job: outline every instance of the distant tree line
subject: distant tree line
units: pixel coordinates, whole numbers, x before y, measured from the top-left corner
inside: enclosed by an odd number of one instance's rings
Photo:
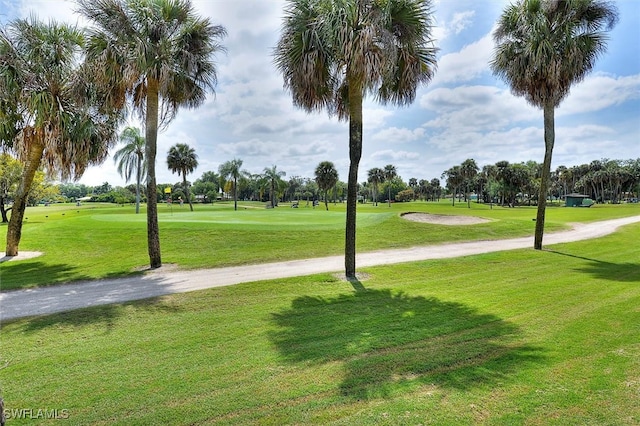
[[[447,195],[453,202],[482,202],[507,206],[536,205],[538,197],[542,165],[534,161],[515,163],[500,161],[480,168],[472,158],[445,170],[441,176],[445,184],[443,188],[439,178],[426,179],[410,178],[406,181],[396,173],[393,165],[370,169],[367,174],[368,179],[358,185],[359,202],[381,202],[438,201]],[[156,202],[180,199],[197,203],[209,203],[233,200],[235,189],[237,200],[273,203],[303,201],[309,206],[323,199],[326,204],[346,201],[347,184],[340,180],[331,162],[321,162],[315,170],[315,178],[292,176],[285,180],[286,175],[275,166],[265,168],[261,174],[241,170],[242,160],[235,159],[221,165],[218,172],[208,170],[192,183],[185,179],[174,183],[157,184]],[[625,160],[602,159],[571,167],[561,166],[552,171],[548,193],[548,200],[563,200],[567,194],[580,193],[599,203],[618,203],[638,198],[640,191],[640,158]],[[94,187],[79,183],[57,183],[47,180],[44,172],[38,172],[28,199],[31,207],[40,203],[81,201],[132,204],[136,202],[136,184],[114,187],[107,182]],[[6,223],[21,172],[21,163],[6,153],[0,154],[0,211]],[[143,203],[147,200],[146,187],[142,187],[140,196]],[[239,169],[237,174],[228,172],[231,165]],[[322,185],[318,184],[319,179],[329,179]]]
[[[506,161],[500,161],[494,164],[484,166],[480,169],[472,158],[445,171],[442,176],[446,183],[447,192],[452,195],[452,204],[457,199],[470,203],[472,192],[476,201],[512,206],[537,204],[539,196],[542,172],[542,164],[532,161],[520,163],[510,163]],[[598,203],[617,203],[637,199],[640,188],[640,158],[625,160],[613,160],[607,159],[595,160],[590,163],[571,167],[561,166],[551,171],[548,188],[545,192],[548,200],[563,200],[566,195],[576,193],[587,196]]]

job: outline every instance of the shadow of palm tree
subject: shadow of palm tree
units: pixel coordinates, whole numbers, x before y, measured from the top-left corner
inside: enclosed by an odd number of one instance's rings
[[[9,290],[32,287],[41,283],[41,276],[47,276],[50,283],[59,283],[74,280],[87,280],[89,277],[78,272],[78,268],[67,264],[50,264],[39,261],[25,261],[16,262],[6,262],[2,263],[2,283],[0,286],[0,290]]]
[[[572,254],[552,250],[548,250],[550,253],[575,259],[585,260],[589,262],[578,267],[573,268],[574,271],[591,275],[594,278],[613,281],[624,282],[636,282],[640,283],[640,264],[631,262],[619,263],[613,263]]]
[[[367,290],[341,295],[335,298],[301,297],[294,300],[291,307],[282,312],[271,314],[277,328],[269,337],[289,363],[305,362],[324,363],[339,361],[344,363],[345,375],[340,387],[343,395],[359,399],[390,395],[394,390],[416,382],[463,388],[494,380],[503,380],[506,375],[528,362],[538,362],[543,358],[539,349],[517,343],[518,328],[493,315],[480,313],[462,304],[383,290]]]
[[[142,310],[147,311],[155,311],[161,313],[171,313],[180,311],[181,310],[177,307],[165,302],[162,296],[148,299],[120,304],[115,304],[103,305],[69,311],[47,315],[34,317],[26,322],[24,326],[24,331],[29,332],[38,331],[49,328],[55,328],[61,326],[71,326],[76,328],[80,328],[88,326],[103,326],[106,332],[110,332],[113,328],[119,318],[128,315],[128,307],[133,307],[134,311]]]

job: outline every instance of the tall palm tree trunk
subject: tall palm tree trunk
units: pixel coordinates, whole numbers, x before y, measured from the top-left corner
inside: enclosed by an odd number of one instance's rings
[[[234,178],[233,188],[234,194],[234,211],[237,211],[237,180],[238,179]]]
[[[347,278],[356,278],[356,217],[359,161],[360,161],[362,152],[362,85],[353,78],[349,82],[349,152],[350,160],[347,190],[346,223],[345,238],[345,274]]]
[[[162,265],[161,258],[157,212],[156,177],[155,167],[156,162],[158,124],[158,81],[154,78],[148,78],[146,106],[146,138],[145,155],[147,159],[147,218],[148,250],[150,261],[150,268],[157,268]]]
[[[28,199],[28,195],[32,185],[34,177],[40,165],[44,150],[44,144],[40,142],[32,141],[29,146],[29,152],[24,167],[20,185],[16,193],[13,207],[7,230],[6,251],[6,256],[17,256],[21,233],[24,215]]]
[[[188,201],[190,207],[190,211],[193,212],[193,206],[191,200],[189,189],[187,185],[186,173],[183,169],[183,186],[185,191],[185,195]]]
[[[142,159],[139,155],[137,159],[136,181],[136,214],[139,214],[140,204],[140,195],[141,175]]]
[[[546,102],[543,109],[544,119],[544,128],[545,150],[538,200],[538,205],[536,221],[534,245],[534,249],[541,250],[543,237],[545,217],[547,197],[547,190],[549,186],[552,154],[555,138],[554,113],[555,106],[551,102]]]
[[[275,200],[274,196],[275,188],[274,183],[275,182],[271,181],[270,186],[270,199],[271,207],[274,208],[275,208]]]

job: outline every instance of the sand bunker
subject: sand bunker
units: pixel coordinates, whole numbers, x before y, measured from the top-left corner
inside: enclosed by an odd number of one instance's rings
[[[413,221],[418,222],[445,225],[471,225],[489,222],[489,220],[481,218],[469,216],[438,215],[435,214],[409,212],[401,215],[402,218]]]

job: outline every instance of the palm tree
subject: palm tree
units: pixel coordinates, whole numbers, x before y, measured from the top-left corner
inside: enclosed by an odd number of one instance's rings
[[[468,159],[461,163],[460,167],[460,171],[465,187],[465,197],[467,200],[468,208],[470,208],[470,193],[469,189],[475,178],[478,173],[479,169],[474,159]]]
[[[228,161],[219,166],[219,172],[221,176],[225,179],[233,179],[234,206],[234,210],[238,211],[237,210],[237,186],[238,180],[242,175],[247,173],[241,171],[243,161],[239,159],[235,159]]]
[[[368,178],[368,182],[371,184],[373,200],[374,205],[377,206],[377,202],[378,198],[377,192],[379,184],[384,181],[384,171],[379,168],[372,168],[367,172]]]
[[[276,207],[276,194],[281,182],[281,178],[287,174],[283,171],[278,171],[276,165],[274,165],[270,168],[265,168],[263,172],[263,176],[269,184],[270,194],[270,199],[271,207]]]
[[[452,206],[455,206],[455,199],[458,193],[458,188],[463,184],[464,180],[462,175],[461,166],[457,165],[445,171],[442,175],[443,178],[446,178],[446,183],[448,187],[452,190]]]
[[[134,171],[136,175],[136,214],[139,214],[140,198],[140,187],[142,178],[146,176],[146,163],[144,162],[145,138],[140,133],[139,128],[130,127],[126,127],[120,135],[120,141],[126,145],[116,152],[113,158],[115,163],[117,163],[117,171],[125,179],[125,183],[129,181]]]
[[[328,211],[328,200],[327,195],[329,190],[335,186],[338,181],[338,172],[335,167],[333,163],[329,161],[323,161],[316,167],[315,172],[315,180],[320,190],[324,191],[324,198],[326,210]]]
[[[485,165],[482,169],[482,174],[486,181],[486,191],[485,191],[488,195],[491,210],[493,207],[493,201],[495,193],[494,189],[498,171],[496,165]]]
[[[408,182],[409,187],[413,190],[414,194],[412,201],[415,201],[417,198],[419,190],[418,182],[417,178],[410,178]]]
[[[385,166],[383,173],[384,173],[384,179],[387,183],[388,187],[388,206],[391,207],[391,194],[392,180],[396,178],[397,176],[397,170],[395,166],[390,164]]]
[[[167,167],[174,173],[178,173],[179,176],[182,175],[183,181],[183,187],[185,192],[185,196],[189,203],[190,211],[193,211],[193,207],[189,190],[189,185],[186,178],[187,174],[192,173],[197,168],[198,164],[197,158],[198,157],[193,148],[186,144],[178,143],[170,148],[167,157]]]
[[[349,121],[349,150],[350,162],[348,179],[345,242],[345,273],[348,278],[355,278],[356,214],[358,187],[358,168],[362,151],[362,103],[366,94],[371,94],[383,103],[390,102],[397,105],[405,105],[414,101],[418,84],[429,82],[434,74],[436,63],[436,50],[432,45],[431,0],[288,0],[280,39],[275,50],[275,63],[283,75],[285,86],[291,91],[294,104],[308,111],[313,111],[325,108],[340,119]]]
[[[13,207],[5,208],[5,203],[12,197],[20,182],[23,168],[22,163],[6,152],[2,152],[0,155],[0,214],[2,223],[9,223],[8,213]]]
[[[606,51],[607,38],[605,31],[613,28],[617,21],[617,10],[611,2],[604,0],[521,0],[506,7],[500,17],[494,35],[497,47],[491,65],[493,72],[509,84],[513,93],[524,98],[532,105],[543,109],[545,152],[539,192],[534,245],[534,249],[542,249],[547,193],[555,134],[554,111],[569,93],[572,84],[582,81],[593,67],[598,57]]]
[[[148,249],[151,269],[162,266],[157,213],[156,184],[156,158],[158,129],[167,125],[174,117],[180,107],[194,108],[205,102],[207,90],[213,90],[217,81],[216,67],[212,59],[214,54],[224,49],[218,42],[226,33],[224,27],[211,24],[209,20],[196,15],[189,0],[154,0],[138,1],[116,0],[78,0],[80,13],[94,23],[96,27],[89,31],[87,55],[94,63],[94,68],[105,85],[111,89],[111,102],[122,107],[127,99],[132,99],[134,107],[145,120],[145,156],[147,163],[147,221]]]
[[[78,179],[88,165],[99,164],[107,157],[109,148],[117,141],[117,127],[120,117],[117,109],[107,109],[99,97],[101,92],[93,85],[91,76],[81,61],[84,42],[82,32],[75,27],[50,21],[46,24],[39,22],[33,17],[26,20],[19,19],[11,22],[0,30],[0,129],[0,144],[12,149],[23,164],[22,175],[17,189],[7,230],[6,256],[17,256],[24,214],[36,172],[42,166],[51,177],[55,176],[61,180]]]

